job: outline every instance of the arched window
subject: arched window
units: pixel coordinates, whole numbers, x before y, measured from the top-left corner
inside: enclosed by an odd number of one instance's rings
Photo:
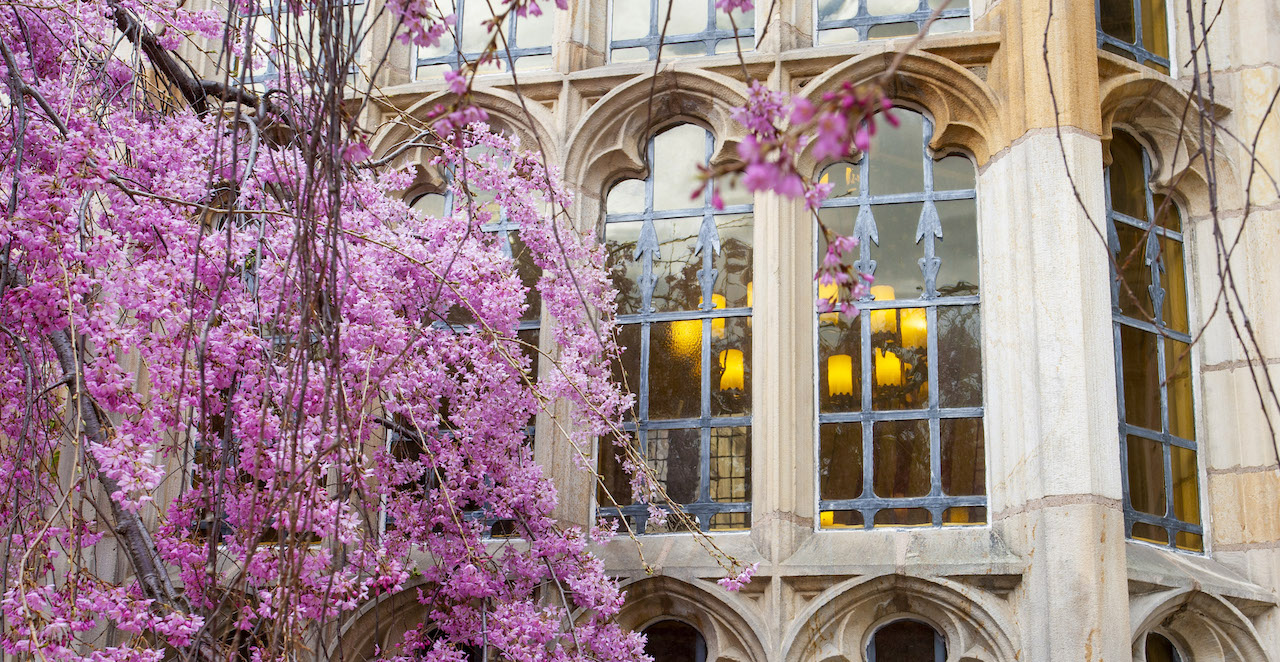
[[[1096,0],[1098,43],[1099,47],[1146,65],[1167,74],[1170,70],[1168,26],[1168,18],[1165,0]]]
[[[499,62],[486,64],[478,73],[491,73],[511,70],[513,65],[516,71],[528,71],[546,69],[551,66],[552,36],[555,10],[547,9],[538,17],[530,13],[524,16],[511,12],[506,20],[501,38],[487,29],[485,23],[494,19],[493,9],[504,5],[486,0],[445,0],[436,4],[441,10],[454,12],[456,19],[454,26],[442,36],[438,45],[416,48],[416,79],[423,80],[442,77],[446,71],[458,68],[463,61],[476,61],[492,39],[496,38],[496,51]]]
[[[858,164],[839,163],[826,169],[821,178],[835,187],[819,215],[833,233],[859,238],[858,256],[846,256],[858,270],[876,277],[869,297],[857,303],[858,314],[851,318],[835,313],[818,313],[819,492],[822,528],[975,524],[986,522],[985,466],[974,167],[961,155],[935,161],[927,146],[933,123],[918,113],[895,109],[901,128],[881,127],[869,152]],[[835,284],[817,287],[817,296],[835,300]],[[826,254],[826,239],[819,233],[818,256]]]
[[[1144,646],[1146,662],[1191,662],[1182,657],[1169,639],[1159,634],[1149,633],[1146,637]]]
[[[643,180],[626,180],[615,185],[608,196],[605,235],[610,271],[618,293],[619,342],[625,349],[616,377],[637,395],[634,419],[626,425],[669,500],[697,518],[701,530],[747,529],[750,519],[752,226],[752,199],[740,188],[723,191],[724,209],[714,209],[710,189],[693,199],[689,195],[699,187],[698,167],[709,162],[715,138],[699,125],[682,124],[655,136],[647,147],[651,173]],[[599,490],[600,515],[632,517],[637,531],[646,531],[647,507],[634,500],[611,441],[603,439],[599,455],[605,485]]]
[[[916,35],[944,0],[816,0],[817,12],[818,44],[823,45]],[[952,0],[930,27],[930,34],[970,30],[970,0]]]
[[[932,627],[922,622],[911,620],[899,620],[884,626],[877,630],[868,645],[867,656],[869,662],[944,662],[946,658],[946,647],[944,638]]]
[[[1192,367],[1182,227],[1179,211],[1172,201],[1150,191],[1151,163],[1145,151],[1131,136],[1117,130],[1111,144],[1112,163],[1106,177],[1108,237],[1112,259],[1112,293],[1122,459],[1127,531],[1130,537],[1192,551],[1203,550],[1199,502],[1197,451],[1191,377]]]
[[[672,620],[664,620],[649,626],[643,632],[647,639],[645,646],[645,654],[653,658],[653,662],[705,662],[707,655],[705,639],[696,628],[683,622]]]
[[[754,49],[754,10],[733,12],[732,20],[710,2],[699,0],[613,0],[610,4],[610,62],[621,62],[654,60],[658,55],[661,41],[661,59],[729,53],[736,53],[739,47],[745,52]],[[671,9],[669,20],[667,14],[669,5]]]

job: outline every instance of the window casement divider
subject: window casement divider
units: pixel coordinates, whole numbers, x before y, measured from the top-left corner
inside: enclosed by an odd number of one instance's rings
[[[614,3],[635,0],[611,0],[609,7],[609,60],[613,61],[613,51],[634,48],[645,48],[648,53],[648,62],[657,59],[660,48],[679,44],[704,43],[704,55],[715,55],[718,42],[727,39],[752,39],[753,46],[743,50],[752,50],[754,46],[754,25],[737,26],[736,34],[732,28],[721,28],[717,26],[717,15],[716,0],[705,0],[707,21],[704,30],[698,32],[682,34],[663,34],[663,26],[659,20],[659,8],[666,8],[669,0],[649,0],[649,21],[648,32],[645,36],[625,39],[613,39],[613,29]],[[700,0],[676,0],[680,3],[694,3]]]
[[[919,30],[934,13],[927,0],[920,0],[917,9],[911,12],[888,15],[873,15],[868,12],[867,0],[858,0],[859,8],[855,16],[845,19],[822,19],[817,9],[818,0],[814,0],[815,16],[818,16],[817,27],[818,31],[846,28],[852,28],[857,31],[858,41],[868,41],[870,29],[876,26],[901,23],[915,23]],[[939,14],[938,20],[953,18],[968,18],[972,11],[967,7],[962,8],[947,8]]]
[[[440,55],[424,57],[418,55],[418,47],[414,51],[414,78],[419,79],[417,71],[425,66],[447,65],[455,69],[459,68],[463,62],[472,62],[480,56],[480,52],[464,52],[462,40],[465,23],[465,13],[468,0],[454,0],[455,23],[452,36],[453,46],[449,52]],[[516,61],[523,57],[549,55],[553,52],[551,44],[540,46],[522,47],[518,37],[520,17],[513,13],[508,16],[504,26],[506,48],[503,48],[503,42],[499,40],[495,54],[496,60],[508,68],[507,74],[514,69]]]
[[[1101,48],[1108,46],[1118,49],[1131,56],[1138,64],[1143,65],[1150,63],[1163,67],[1168,72],[1172,73],[1172,66],[1171,59],[1157,54],[1147,49],[1144,45],[1144,27],[1142,19],[1142,4],[1148,0],[1130,0],[1133,15],[1135,40],[1132,44],[1106,33],[1102,27],[1102,0],[1095,0],[1095,6],[1097,29],[1097,46]],[[1168,39],[1168,34],[1160,34],[1159,38]]]

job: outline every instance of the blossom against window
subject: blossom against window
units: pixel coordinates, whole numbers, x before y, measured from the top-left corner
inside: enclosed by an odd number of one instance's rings
[[[1129,135],[1117,131],[1111,144],[1112,164],[1106,173],[1108,237],[1113,263],[1112,293],[1124,491],[1127,534],[1133,538],[1193,551],[1203,550],[1203,530],[1200,519],[1197,451],[1191,377],[1192,365],[1181,217],[1175,204],[1150,190],[1151,162],[1143,148]]]
[[[615,185],[608,197],[605,236],[613,282],[619,293],[619,342],[626,348],[616,375],[637,397],[635,418],[625,426],[636,435],[639,453],[645,458],[668,504],[678,504],[705,530],[743,529],[749,527],[750,499],[752,239],[752,205],[742,189],[722,192],[726,206],[719,211],[711,205],[711,190],[690,201],[690,192],[698,188],[697,166],[708,162],[714,146],[713,136],[703,128],[688,124],[671,128],[649,141],[648,162],[655,165],[646,180],[627,180]],[[603,440],[599,455],[604,485],[598,493],[599,514],[632,518],[637,531],[660,531],[648,523],[648,509],[631,491],[628,478],[610,441]]]
[[[819,475],[820,523],[822,528],[976,524],[986,522],[985,464],[974,167],[965,157],[951,156],[935,162],[926,145],[933,131],[931,121],[919,114],[895,108],[901,127],[879,131],[869,152],[858,164],[839,163],[826,169],[821,179],[834,187],[819,216],[836,234],[857,236],[860,243],[853,267],[876,278],[869,297],[857,303],[856,316],[817,312],[818,335]],[[835,299],[835,285],[817,284],[817,297]],[[819,237],[818,255],[826,254],[825,239]]]
[[[365,15],[367,4],[364,0],[331,0],[324,6],[308,4],[293,4],[279,0],[262,0],[256,5],[257,10],[242,14],[242,58],[233,73],[256,90],[263,91],[268,87],[280,87],[278,79],[294,77],[293,83],[306,71],[319,71],[325,57],[334,57],[333,48],[322,42],[320,11],[327,11],[330,28],[344,48],[336,55],[341,58],[351,57],[352,61],[343,63],[353,72],[355,65],[354,58],[360,39],[367,26]]]
[[[489,28],[496,17],[492,10],[497,9],[500,15],[506,7],[505,3],[486,0],[445,0],[438,5],[446,12],[452,11],[455,16],[454,26],[442,36],[439,45],[432,47],[418,47],[416,53],[416,78],[422,80],[442,77],[445,72],[459,68],[463,62],[472,62],[478,60],[496,33]],[[496,37],[496,51],[498,62],[487,64],[479,69],[479,73],[492,73],[500,71],[530,71],[550,68],[551,62],[554,10],[548,9],[536,16],[531,12],[522,17],[513,11],[508,14],[503,27],[502,35]]]
[[[1097,0],[1097,23],[1099,47],[1146,65],[1167,74],[1170,70],[1168,24],[1165,0]]]
[[[935,11],[942,6],[944,0],[816,0],[817,12],[818,44],[823,45],[916,35]],[[969,0],[951,0],[930,28],[930,34],[970,30]]]
[[[752,50],[754,46],[754,10],[743,12],[735,9],[730,15],[717,9],[713,2],[701,0],[612,0],[611,5],[610,62],[619,62],[652,60],[658,57],[660,51],[663,60],[675,58]]]

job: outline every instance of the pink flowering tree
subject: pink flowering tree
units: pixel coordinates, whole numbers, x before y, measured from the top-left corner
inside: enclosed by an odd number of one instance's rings
[[[399,198],[413,174],[384,171],[366,146],[369,132],[354,119],[368,96],[350,84],[358,44],[375,34],[343,4],[284,2],[281,17],[309,14],[317,26],[302,57],[286,30],[271,55],[272,84],[253,80],[258,64],[237,40],[237,15],[259,11],[257,2],[241,2],[227,15],[189,10],[179,0],[32,0],[0,10],[0,93],[6,99],[0,145],[0,529],[0,643],[6,654],[46,660],[286,659],[334,650],[338,624],[371,599],[410,589],[431,615],[384,658],[461,661],[474,649],[514,660],[640,660],[644,642],[612,621],[624,598],[591,549],[613,531],[566,526],[554,517],[555,487],[534,461],[526,429],[535,414],[556,405],[558,428],[570,444],[589,449],[602,435],[630,447],[619,426],[632,401],[609,377],[618,353],[611,321],[614,302],[599,242],[570,223],[572,200],[535,149],[489,131],[469,92],[476,71],[505,47],[504,18],[553,10],[548,0],[497,0],[485,55],[446,77],[457,103],[435,109],[432,125],[399,150],[425,147],[448,182],[453,209],[434,216],[413,210]],[[737,163],[705,175],[740,178],[746,189],[803,198],[815,210],[829,191],[795,170],[800,151],[834,159],[866,147],[884,102],[878,92],[849,87],[814,104],[754,84],[739,118],[749,130]],[[433,1],[392,0],[380,8],[398,28],[390,38],[432,46],[455,26]],[[497,214],[517,225],[540,276],[524,283],[496,239],[480,230]],[[856,298],[867,281],[839,259],[855,242],[834,236],[817,277]],[[533,292],[541,302],[557,352],[546,357],[517,333]],[[220,59],[208,78],[180,56],[208,46]],[[730,591],[748,581],[755,569],[723,556]],[[632,458],[637,494],[655,494],[640,458]],[[495,520],[521,542],[494,545],[484,531]],[[750,8],[751,0],[720,0],[724,12]]]

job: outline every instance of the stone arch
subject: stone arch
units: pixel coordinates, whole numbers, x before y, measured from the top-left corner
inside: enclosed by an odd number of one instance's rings
[[[1111,163],[1110,145],[1116,129],[1123,129],[1138,139],[1148,150],[1153,162],[1153,184],[1157,192],[1174,194],[1192,217],[1208,214],[1210,200],[1205,160],[1199,157],[1192,162],[1189,157],[1200,149],[1195,122],[1195,104],[1186,93],[1154,73],[1142,72],[1128,74],[1104,81],[1100,88],[1104,166]],[[1218,209],[1236,209],[1243,204],[1242,189],[1235,175],[1235,165],[1219,142],[1214,160],[1218,171]],[[1224,106],[1215,106],[1211,111],[1220,119],[1230,112]]]
[[[998,98],[988,85],[967,69],[945,58],[926,52],[913,52],[902,58],[896,75],[889,83],[888,92],[895,103],[921,111],[930,116],[935,126],[929,146],[937,156],[958,152],[972,156],[980,168],[993,154],[1003,148],[1007,142],[999,119],[1000,111]],[[883,74],[898,53],[892,52],[872,53],[850,59],[809,82],[800,94],[814,102],[826,93],[837,91],[844,83],[863,84]]]
[[[655,133],[676,124],[687,122],[698,124],[712,132],[716,141],[713,164],[736,158],[736,145],[746,132],[731,116],[733,108],[745,104],[747,91],[742,84],[724,75],[701,71],[663,71],[656,76],[638,76],[609,92],[587,111],[570,134],[565,147],[565,178],[585,195],[602,199],[610,186],[623,179],[644,177],[647,173],[643,151],[648,139]]]
[[[725,591],[717,589],[720,594],[671,577],[663,576],[643,579],[623,586],[627,592],[626,603],[616,619],[623,628],[639,631],[662,620],[677,620],[696,627],[707,642],[707,662],[765,662],[767,655],[757,633],[766,631],[766,625],[740,605],[736,605],[725,599]]]
[[[1191,660],[1221,660],[1225,662],[1269,662],[1274,659],[1266,653],[1260,635],[1251,620],[1235,606],[1222,597],[1194,589],[1179,589],[1132,598],[1130,604],[1130,614],[1134,660],[1145,660],[1143,648],[1146,634],[1153,631],[1166,636]]]
[[[851,579],[833,586],[812,600],[793,622],[783,641],[784,660],[791,662],[814,659],[825,661],[859,661],[865,659],[866,644],[877,628],[893,621],[907,619],[923,622],[935,628],[946,639],[948,662],[994,662],[1012,660],[1019,649],[1014,628],[1008,626],[1014,621],[1003,604],[974,588],[944,579],[929,579],[892,574]]]
[[[365,659],[375,645],[385,650],[399,643],[405,632],[427,619],[427,608],[418,601],[418,589],[426,583],[419,582],[396,593],[369,600],[347,618],[340,628],[337,636],[326,659],[343,660],[357,662]]]

